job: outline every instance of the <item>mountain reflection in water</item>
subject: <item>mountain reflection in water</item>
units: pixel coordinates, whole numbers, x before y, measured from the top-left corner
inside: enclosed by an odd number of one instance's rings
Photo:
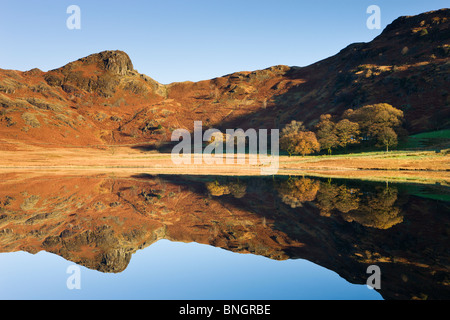
[[[0,253],[24,251],[32,253],[43,251],[53,253],[82,266],[105,273],[120,273],[126,269],[134,253],[162,239],[178,242],[194,242],[224,249],[238,253],[249,253],[266,257],[274,260],[305,259],[335,272],[353,284],[366,284],[368,265],[378,265],[382,272],[382,285],[379,291],[384,299],[450,299],[450,288],[448,240],[450,204],[448,187],[433,185],[420,185],[322,179],[307,177],[248,177],[168,175],[155,176],[142,174],[123,176],[112,174],[88,174],[2,173],[0,182]]]

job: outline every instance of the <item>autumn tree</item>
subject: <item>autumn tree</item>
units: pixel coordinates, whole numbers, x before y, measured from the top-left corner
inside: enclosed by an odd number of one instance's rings
[[[315,200],[318,191],[320,187],[320,181],[314,180],[307,178],[290,178],[290,179],[281,183],[277,184],[277,190],[283,202],[293,208],[302,207],[304,202],[310,202]]]
[[[347,213],[353,210],[358,209],[360,201],[360,196],[361,194],[359,189],[349,188],[344,185],[339,185],[330,182],[326,183],[321,183],[320,189],[317,195],[317,206],[321,211],[321,215],[326,216],[330,216],[333,210],[337,210],[341,213]]]
[[[360,142],[360,131],[359,124],[351,121],[347,119],[343,119],[337,123],[333,122],[331,114],[325,114],[320,116],[320,122],[316,125],[317,133],[317,137],[320,144],[322,150],[327,150],[330,155],[333,149],[339,147],[345,147],[350,144],[355,144]]]
[[[396,146],[398,143],[398,138],[397,134],[392,128],[386,127],[379,131],[378,133],[377,140],[378,141],[377,146],[382,147],[386,147],[386,152],[389,152],[389,148],[392,147]]]
[[[384,103],[379,103],[381,104],[368,105],[355,110],[349,109],[345,112],[343,117],[351,121],[358,123],[362,133],[368,136],[376,136],[381,129],[387,127],[395,129],[401,126],[404,116],[403,111],[399,110],[388,104]]]
[[[316,130],[317,130],[316,134],[317,138],[322,150],[327,150],[331,156],[332,149],[339,147],[339,141],[338,137],[336,133],[336,125],[332,120],[332,116],[329,114],[325,114],[320,116],[320,122],[316,126]]]
[[[366,227],[368,227],[385,230],[403,222],[404,218],[400,207],[395,204],[398,198],[398,190],[394,187],[387,187],[380,190],[375,194],[369,194],[358,210],[341,215],[347,222],[356,222]]]
[[[294,120],[283,128],[281,132],[280,139],[280,148],[288,152],[290,157],[294,154],[300,154],[303,156],[320,150],[320,145],[317,140],[316,134],[310,131],[306,131],[305,127],[302,122],[296,121]]]
[[[206,187],[208,191],[208,193],[212,196],[219,197],[223,195],[230,194],[229,186],[220,184],[218,181],[212,181],[206,183]]]
[[[377,141],[377,146],[386,146],[387,148],[396,145],[397,135],[400,129],[404,116],[403,112],[386,103],[379,103],[381,104],[368,105],[356,110],[349,109],[344,113],[343,117],[353,122],[358,123],[362,134],[366,139]]]
[[[336,135],[338,139],[339,146],[346,148],[345,147],[350,144],[356,144],[360,142],[360,131],[359,124],[351,121],[347,119],[343,119],[336,124],[335,129]]]
[[[320,214],[323,216],[331,216],[336,213],[348,222],[356,222],[364,226],[383,230],[388,229],[397,224],[403,222],[403,215],[400,208],[396,204],[398,192],[397,188],[387,187],[379,190],[375,193],[371,192],[363,192],[356,188],[350,188],[343,185],[338,185],[330,183],[321,183],[320,189],[317,193],[317,207],[321,210]]]
[[[211,196],[218,197],[230,194],[239,199],[245,197],[247,187],[246,184],[240,181],[221,182],[217,181],[211,181],[206,183],[205,185],[208,191]]]
[[[301,131],[294,133],[290,133],[286,135],[282,135],[280,138],[280,148],[288,152],[290,157],[294,154],[300,154],[303,156],[310,154],[314,152],[320,151],[320,145],[316,137],[315,133],[308,131]]]

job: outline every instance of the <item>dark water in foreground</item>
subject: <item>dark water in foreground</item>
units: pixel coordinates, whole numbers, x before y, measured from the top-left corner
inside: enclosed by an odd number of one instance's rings
[[[0,299],[248,299],[450,299],[449,251],[450,191],[445,186],[318,179],[309,177],[233,177],[151,175],[117,176],[113,174],[61,174],[11,173],[2,175],[0,185]],[[379,279],[380,289],[374,290],[367,287],[368,266],[377,266],[382,273]]]

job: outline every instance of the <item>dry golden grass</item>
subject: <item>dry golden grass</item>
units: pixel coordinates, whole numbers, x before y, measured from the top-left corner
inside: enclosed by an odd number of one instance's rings
[[[14,149],[9,151],[1,151],[0,166],[2,171],[16,171],[20,169],[33,170],[79,170],[138,173],[143,172],[154,174],[184,174],[207,175],[261,175],[262,164],[251,165],[247,159],[243,165],[205,165],[175,165],[172,161],[170,154],[140,151],[129,147],[105,147],[101,149],[87,148],[58,148],[52,149],[33,146],[16,144]],[[378,153],[341,156],[279,157],[279,175],[304,175],[372,180],[390,180],[429,183],[437,183],[450,184],[450,155],[437,154],[432,152],[411,152],[383,153]]]

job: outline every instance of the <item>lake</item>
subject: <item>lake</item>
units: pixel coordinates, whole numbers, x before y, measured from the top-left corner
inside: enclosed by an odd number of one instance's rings
[[[449,186],[402,183],[287,176],[253,177],[128,174],[116,173],[23,171],[0,173],[0,299],[108,299],[195,300],[199,299],[242,300],[352,300],[450,299],[449,253],[450,191]],[[373,265],[380,270],[375,290],[367,285],[373,274],[367,270]]]

